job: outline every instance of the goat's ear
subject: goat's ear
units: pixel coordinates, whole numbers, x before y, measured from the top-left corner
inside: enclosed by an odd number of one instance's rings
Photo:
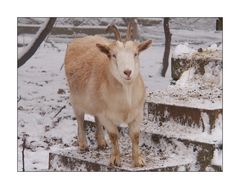
[[[110,58],[111,56],[110,52],[110,48],[106,45],[100,44],[97,43],[96,45],[99,50],[105,54]]]
[[[147,40],[143,42],[138,45],[138,47],[137,47],[139,52],[140,52],[146,49],[151,45],[152,41],[153,40]]]

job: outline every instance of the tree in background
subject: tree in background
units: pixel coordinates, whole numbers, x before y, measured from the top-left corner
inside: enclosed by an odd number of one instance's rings
[[[17,63],[18,68],[25,64],[34,54],[37,50],[43,41],[51,31],[56,20],[56,18],[49,18],[42,26],[37,33],[35,38],[28,44],[19,56],[18,59],[18,63]]]
[[[169,22],[170,19],[167,17],[165,18],[164,19],[164,24],[163,22],[165,37],[165,47],[163,59],[163,67],[161,73],[162,76],[165,77],[166,73],[169,63],[169,58],[171,43],[171,38],[172,34],[170,33]]]
[[[217,18],[216,23],[216,31],[222,31],[223,29],[223,19],[224,18],[221,17]]]

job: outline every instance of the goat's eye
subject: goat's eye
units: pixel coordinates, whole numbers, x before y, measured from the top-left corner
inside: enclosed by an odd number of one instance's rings
[[[134,53],[134,57],[137,57],[138,55],[138,53]]]
[[[116,58],[116,55],[114,54],[111,56],[114,58]]]

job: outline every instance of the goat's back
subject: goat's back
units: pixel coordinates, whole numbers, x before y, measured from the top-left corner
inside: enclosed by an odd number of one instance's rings
[[[106,55],[100,52],[96,45],[98,43],[109,45],[109,41],[105,38],[98,36],[87,36],[87,37],[75,39],[69,44],[66,52],[65,61],[65,70],[69,85],[71,93],[77,93],[85,90],[91,76],[96,78],[96,80],[100,82],[103,78],[105,68],[109,61]]]

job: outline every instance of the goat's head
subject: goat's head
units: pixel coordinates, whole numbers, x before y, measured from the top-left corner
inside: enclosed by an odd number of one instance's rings
[[[96,45],[100,50],[101,52],[106,54],[110,60],[111,64],[108,66],[110,66],[110,70],[112,74],[119,82],[124,83],[131,83],[138,75],[140,71],[139,54],[141,52],[149,47],[152,42],[151,40],[147,40],[143,42],[132,41],[131,39],[132,33],[132,24],[129,24],[128,27],[126,36],[126,40],[124,41],[121,40],[120,32],[118,30],[115,25],[110,25],[107,30],[108,31],[113,31],[115,35],[116,40],[114,41],[109,45],[100,44],[96,44]]]

